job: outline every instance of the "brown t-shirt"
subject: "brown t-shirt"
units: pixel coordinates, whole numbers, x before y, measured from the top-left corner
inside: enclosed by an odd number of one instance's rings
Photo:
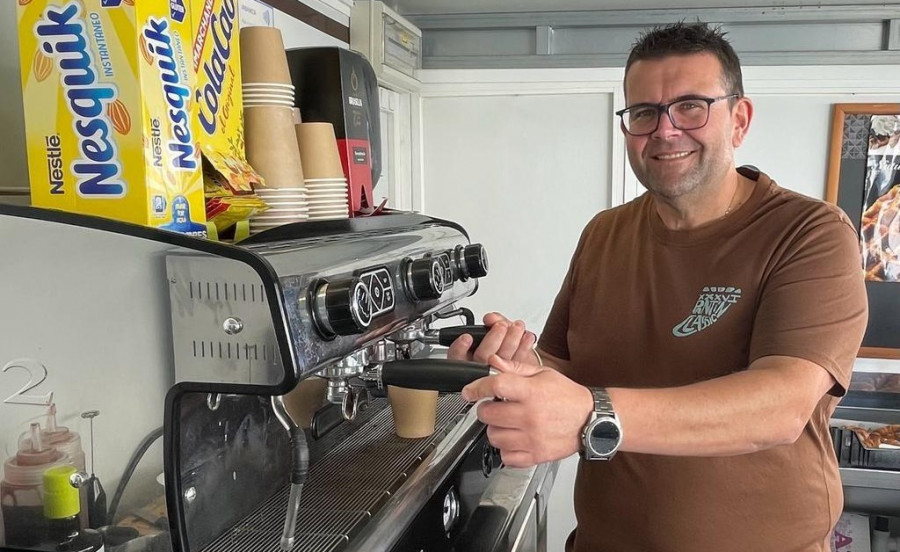
[[[754,453],[727,457],[679,457],[620,452],[611,462],[580,462],[575,491],[576,528],[566,548],[580,552],[822,551],[843,507],[841,482],[829,432],[829,418],[849,383],[852,366],[868,318],[857,233],[839,208],[780,188],[764,174],[742,167],[741,174],[756,182],[750,198],[731,215],[695,229],[675,231],[666,228],[657,213],[650,193],[627,204],[598,214],[586,227],[543,332],[539,346],[548,353],[571,362],[569,377],[587,386],[646,388],[681,386],[745,370],[755,359],[774,354],[808,359],[828,370],[838,385],[820,401],[797,442]]]

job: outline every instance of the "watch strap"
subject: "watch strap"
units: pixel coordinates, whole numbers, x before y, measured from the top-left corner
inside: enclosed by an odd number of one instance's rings
[[[594,408],[589,416],[586,425],[582,428],[580,456],[584,459],[589,460],[609,460],[612,456],[604,457],[597,457],[590,453],[591,448],[590,443],[590,434],[593,427],[599,418],[612,418],[618,426],[617,418],[613,409],[612,403],[608,393],[605,388],[599,387],[587,387],[591,392],[594,402]]]
[[[588,387],[593,396],[594,404],[594,411],[591,420],[595,419],[600,416],[604,416],[615,417],[615,413],[608,393],[605,388],[599,387]]]

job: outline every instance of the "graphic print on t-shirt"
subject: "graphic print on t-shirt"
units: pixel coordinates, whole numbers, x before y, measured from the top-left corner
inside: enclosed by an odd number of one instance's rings
[[[704,287],[691,313],[682,321],[673,328],[672,332],[675,337],[687,337],[703,330],[714,324],[725,314],[728,309],[741,298],[741,289],[733,287],[708,286]]]

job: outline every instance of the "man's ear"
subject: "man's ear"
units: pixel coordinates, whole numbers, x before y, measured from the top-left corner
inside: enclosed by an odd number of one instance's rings
[[[740,147],[749,129],[754,110],[752,102],[749,98],[740,97],[733,108],[733,120],[734,124],[733,129],[732,144],[734,148]]]

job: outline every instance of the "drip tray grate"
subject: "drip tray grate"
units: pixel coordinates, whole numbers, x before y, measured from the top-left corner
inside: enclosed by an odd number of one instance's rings
[[[383,409],[310,467],[309,475],[303,490],[297,522],[296,541],[292,552],[336,552],[344,548],[365,522],[373,516],[455,424],[469,407],[457,394],[447,394],[439,398],[435,433],[429,438],[403,439],[396,436],[390,407]],[[227,532],[212,542],[203,552],[237,552],[278,551],[285,520],[289,488],[285,487]]]

